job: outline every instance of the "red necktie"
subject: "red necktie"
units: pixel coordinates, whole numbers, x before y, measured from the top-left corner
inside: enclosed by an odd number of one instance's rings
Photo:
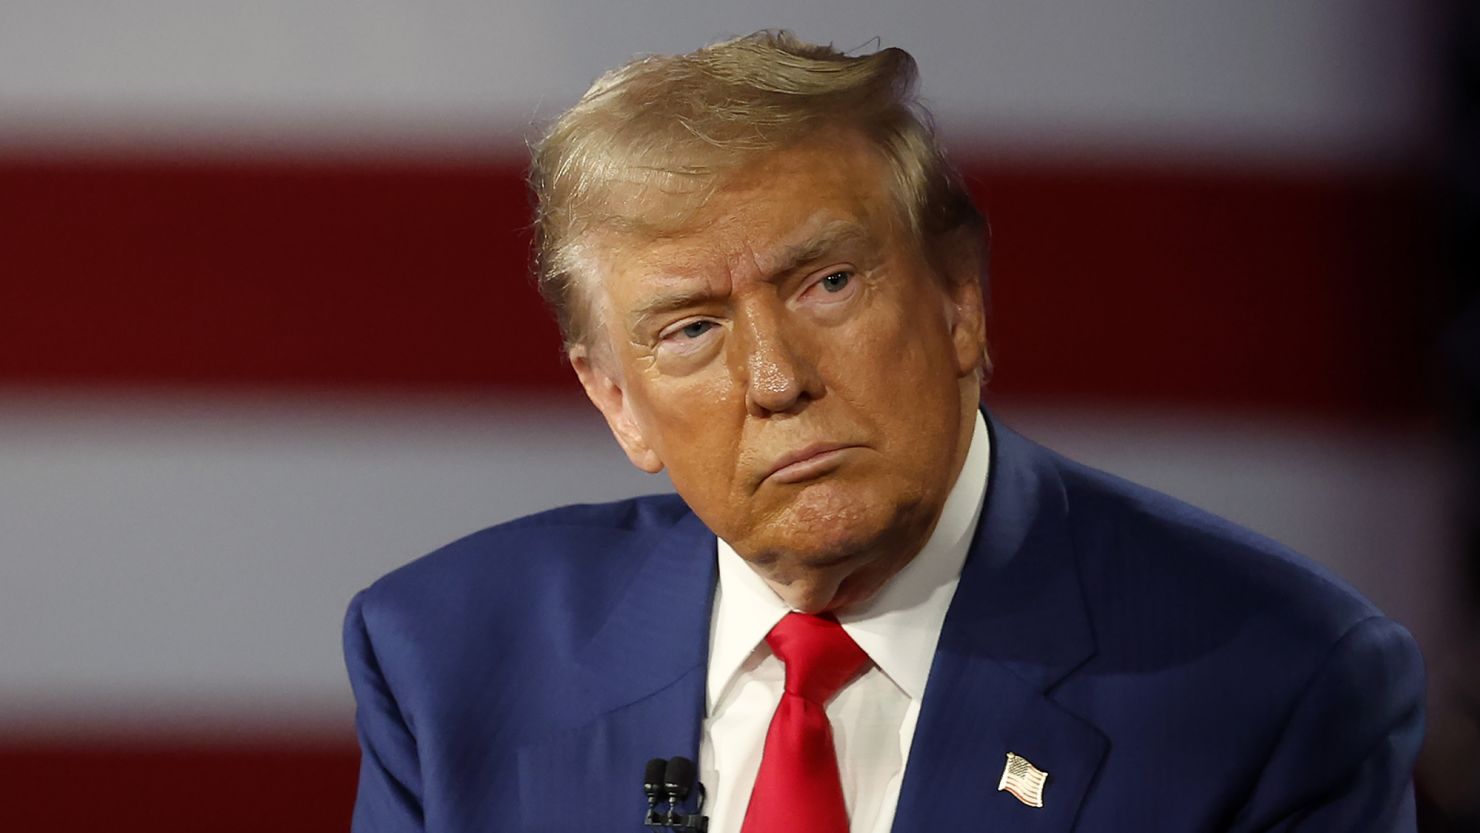
[[[869,660],[832,616],[790,613],[767,635],[767,642],[786,667],[785,689],[766,736],[762,760],[743,824],[741,833],[785,833],[802,830],[808,833],[848,833],[849,827],[830,724],[824,706]]]

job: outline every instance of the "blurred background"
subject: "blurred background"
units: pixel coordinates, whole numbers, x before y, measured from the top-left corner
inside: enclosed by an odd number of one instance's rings
[[[524,143],[604,70],[639,52],[684,51],[716,38],[777,26],[845,48],[906,47],[921,62],[924,94],[991,219],[994,380],[988,400],[1007,423],[1063,452],[1187,499],[1279,539],[1331,566],[1418,635],[1431,668],[1430,730],[1418,777],[1425,830],[1475,829],[1480,815],[1480,653],[1475,644],[1480,316],[1476,307],[1479,29],[1473,3],[1170,0],[868,2],[508,0],[133,0],[0,0],[0,830],[333,831],[347,828],[358,758],[339,646],[340,618],[351,595],[389,569],[479,527],[550,506],[666,489],[628,466],[560,359],[558,334],[528,280]]]

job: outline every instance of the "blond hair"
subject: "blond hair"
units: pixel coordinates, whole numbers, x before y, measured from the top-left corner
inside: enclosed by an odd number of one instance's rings
[[[724,173],[752,159],[841,128],[855,130],[881,152],[893,174],[893,190],[904,218],[922,246],[934,236],[968,228],[980,242],[983,219],[937,142],[931,119],[916,98],[917,67],[913,58],[901,49],[889,48],[853,57],[826,45],[809,44],[784,31],[762,31],[683,54],[640,57],[602,76],[533,148],[530,183],[536,201],[534,269],[540,291],[555,313],[568,346],[588,343],[591,324],[580,289],[581,273],[591,271],[585,253],[595,234],[630,233],[656,235],[676,230],[722,182]],[[663,215],[643,196],[661,192]]]

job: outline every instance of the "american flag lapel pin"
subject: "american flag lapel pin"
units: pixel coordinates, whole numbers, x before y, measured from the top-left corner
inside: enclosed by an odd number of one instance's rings
[[[1047,777],[1047,773],[1038,769],[1026,759],[1009,751],[1006,756],[1006,764],[998,787],[998,791],[1007,791],[1026,805],[1037,808],[1043,808],[1042,793]]]

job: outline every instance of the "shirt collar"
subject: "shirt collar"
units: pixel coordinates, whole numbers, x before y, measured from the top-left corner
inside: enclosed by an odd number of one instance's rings
[[[989,438],[983,415],[978,411],[964,466],[947,498],[934,530],[921,552],[864,605],[839,613],[839,622],[873,662],[913,700],[922,698],[942,624],[957,585],[980,514],[989,472]],[[710,657],[707,682],[707,710],[711,713],[752,653],[790,608],[722,538],[718,542],[718,580],[710,636]]]

